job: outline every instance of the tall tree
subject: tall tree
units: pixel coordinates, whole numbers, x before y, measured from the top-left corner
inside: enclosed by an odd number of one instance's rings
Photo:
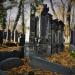
[[[66,29],[67,31],[66,35],[67,33],[67,40],[69,36],[69,42],[70,44],[70,39],[71,27],[71,22],[70,24],[71,20],[71,13],[72,3],[75,2],[75,0],[68,0],[68,4],[66,5],[68,5],[67,10],[66,20],[67,24],[67,29]]]
[[[22,27],[23,35],[25,33],[25,29],[24,18],[24,0],[22,2]]]
[[[67,23],[69,26],[69,32],[70,30],[70,22],[71,16],[70,18],[71,13],[72,1],[73,0],[69,0],[68,3],[67,15]]]
[[[54,1],[50,0],[51,8],[53,12],[53,14],[54,14],[56,18],[58,18],[54,8],[53,6],[53,2]]]
[[[64,21],[64,17],[65,5],[63,1],[64,0],[61,0],[62,6],[63,14],[62,12],[63,23]]]
[[[17,16],[14,23],[13,31],[14,31],[16,27],[21,14],[21,10],[22,2],[24,0],[20,0],[20,2],[18,8]]]
[[[74,2],[75,4],[75,0],[68,0],[68,4],[67,13],[67,24],[69,25],[69,29],[70,29],[70,25],[71,17],[71,13],[72,3]]]

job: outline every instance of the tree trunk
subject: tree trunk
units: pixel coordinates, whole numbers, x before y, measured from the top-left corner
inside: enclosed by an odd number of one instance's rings
[[[24,0],[20,0],[19,6],[18,7],[18,11],[16,19],[14,24],[13,31],[14,31],[16,27],[21,14],[21,10],[22,2]]]
[[[61,0],[62,6],[63,4],[63,10],[62,8],[63,12],[62,15],[63,21],[64,23],[64,17],[65,5],[63,2],[63,0]]]
[[[69,0],[68,4],[67,15],[67,23],[69,27],[69,31],[70,29],[70,22],[71,16],[70,18],[71,12],[71,6],[72,0]]]
[[[22,28],[23,34],[26,32],[24,31],[25,29],[24,18],[24,0],[22,2]]]
[[[53,12],[53,14],[54,14],[56,18],[58,18],[54,8],[53,5],[53,4],[52,0],[50,0],[51,8]]]
[[[71,7],[73,7],[71,6],[72,0],[70,0],[68,1],[67,17],[66,17],[66,21],[67,21],[67,39],[69,40],[68,44],[70,48],[70,33],[71,33],[70,22],[71,21]],[[69,38],[69,39],[68,38]]]

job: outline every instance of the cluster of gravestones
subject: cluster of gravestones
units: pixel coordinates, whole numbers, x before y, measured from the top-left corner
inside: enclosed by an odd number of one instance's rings
[[[41,14],[40,29],[40,33],[37,32],[39,32],[38,27],[39,29],[38,20],[39,22],[39,17],[36,17],[35,14],[31,14],[30,29],[30,43],[34,45],[32,46],[36,47],[33,49],[35,49],[40,53],[50,53],[51,54],[57,52],[57,53],[61,51],[63,51],[64,47],[64,41],[63,34],[64,28],[64,24],[61,20],[55,19],[53,19],[51,14],[47,12],[49,11],[49,9],[46,4],[42,5],[44,6],[44,8]],[[37,35],[40,34],[40,37]]]
[[[13,46],[17,46],[17,44],[21,46],[23,46],[25,43],[25,35],[17,32],[16,30],[15,33],[15,44],[14,41],[14,32],[12,32],[9,30],[7,31],[9,32],[5,32],[2,30],[0,30],[0,45],[5,44],[5,45],[10,47]],[[9,41],[3,43],[3,39],[7,40],[6,39]],[[8,33],[8,40],[7,38],[7,34]],[[12,37],[11,35],[12,33]],[[12,43],[11,41],[12,39]],[[19,39],[19,40],[18,41],[18,39]]]

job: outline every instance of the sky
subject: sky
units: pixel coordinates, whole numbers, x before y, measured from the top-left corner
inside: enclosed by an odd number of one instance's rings
[[[11,11],[11,17],[10,15],[11,19],[15,19],[17,12],[17,7],[14,7]],[[44,0],[44,4],[48,4],[47,5],[49,8],[49,14],[50,12],[53,16],[53,18],[55,18],[52,11],[50,4],[50,0]],[[60,4],[61,6],[61,1],[59,0],[53,0],[54,8],[57,9]],[[28,10],[29,12],[30,10],[28,6],[28,2],[27,4],[26,2],[25,7],[26,12],[27,10],[26,14],[28,14]],[[8,10],[8,16],[7,20],[9,20],[10,10]],[[32,0],[25,0],[29,2]],[[18,0],[18,1],[19,1],[20,0]],[[65,0],[64,1],[65,3]],[[27,16],[26,15],[26,17],[27,17]]]
[[[25,17],[26,31],[26,42],[30,41],[29,40],[29,36],[30,30],[26,28],[30,28],[30,4],[28,3],[26,3],[24,8],[26,12],[25,13]],[[16,7],[12,8],[12,9],[7,11],[8,15],[7,16],[7,21],[9,25],[9,20],[12,21],[13,20],[14,22],[17,15],[18,10],[17,12],[18,8]],[[44,0],[44,4],[48,4],[47,5],[49,8],[49,14],[50,12],[53,16],[53,13],[51,9],[50,2],[50,0]],[[53,3],[55,3],[54,6],[55,9],[57,9],[57,6],[55,5],[56,3],[61,4],[60,0],[55,1],[57,0],[53,0]],[[18,31],[19,26],[20,28],[21,22],[21,17],[16,28],[17,28]],[[32,0],[25,0],[29,2]],[[55,18],[54,15],[53,18]],[[11,28],[13,27],[11,26],[10,26]],[[18,1],[19,1],[20,0],[18,0]],[[59,2],[58,3],[58,1],[59,1]],[[14,24],[14,23],[13,22],[13,24]]]
[[[26,12],[25,13],[25,20],[26,28],[30,28],[30,4],[29,4],[31,0],[25,0],[29,3],[25,3],[25,7],[24,8]],[[18,9],[19,8],[16,7],[12,8],[12,9],[7,11],[8,15],[7,16],[7,20],[9,24],[9,19],[14,21],[17,15],[18,10],[17,12]],[[59,8],[62,4],[61,5],[61,0],[53,0],[54,8],[56,12],[57,12]],[[49,14],[50,12],[53,16],[54,19],[55,17],[53,14],[50,3],[50,0],[44,0],[44,4],[48,4],[47,5],[49,8]],[[26,29],[26,40],[29,41],[29,33],[30,33],[29,29]],[[17,28],[18,29],[21,24],[21,17],[18,23]],[[61,13],[60,15],[61,11],[59,11],[60,16],[59,17],[61,20]],[[63,0],[64,4],[65,2],[66,1],[68,0]],[[66,6],[67,8],[67,3]],[[20,0],[18,0],[18,1],[19,1]]]

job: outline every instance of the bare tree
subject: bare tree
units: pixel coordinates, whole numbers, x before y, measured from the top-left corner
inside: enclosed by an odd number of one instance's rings
[[[53,12],[53,14],[54,14],[56,18],[58,18],[54,8],[53,6],[53,2],[54,1],[50,0],[51,8]]]
[[[64,17],[65,5],[63,1],[64,0],[61,0],[62,5],[64,6],[62,8],[63,12],[62,14],[63,20],[64,23]]]
[[[71,16],[70,18],[71,13],[72,1],[73,0],[69,0],[68,3],[67,15],[67,23],[69,26],[69,31],[70,29],[70,22]]]
[[[21,10],[22,2],[24,0],[20,0],[19,7],[18,5],[18,10],[17,17],[16,17],[14,25],[13,30],[14,31],[16,27],[21,14]]]

